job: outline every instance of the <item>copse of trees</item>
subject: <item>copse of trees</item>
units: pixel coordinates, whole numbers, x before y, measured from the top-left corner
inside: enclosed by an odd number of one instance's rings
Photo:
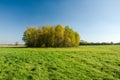
[[[54,26],[49,26],[51,25],[46,26],[42,26],[37,28],[38,27],[28,27],[27,29],[24,33],[23,37],[23,41],[24,41],[26,46],[29,47],[70,47],[79,46],[80,41],[80,37],[78,33],[74,31],[68,26],[63,27],[63,26],[59,24],[60,25]]]

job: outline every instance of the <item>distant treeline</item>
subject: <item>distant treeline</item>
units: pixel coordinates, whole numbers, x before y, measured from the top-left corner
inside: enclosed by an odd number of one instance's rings
[[[26,31],[24,32],[23,39],[25,43],[26,46],[29,47],[68,47],[79,46],[80,41],[80,37],[78,33],[74,31],[68,26],[63,27],[62,25],[50,26],[49,24],[48,26],[34,27],[28,27]]]
[[[120,45],[120,43],[107,42],[89,42],[82,40],[80,41],[80,45]]]

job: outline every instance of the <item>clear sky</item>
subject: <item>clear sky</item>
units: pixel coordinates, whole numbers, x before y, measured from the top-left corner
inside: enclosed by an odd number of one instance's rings
[[[61,24],[65,26],[65,25],[69,25],[69,26],[80,34],[82,40],[84,40],[92,42],[111,42],[111,41],[115,42],[119,42],[120,40],[120,0],[0,0],[0,43],[15,43],[16,41],[20,43],[23,43],[22,38],[24,30],[25,31],[28,26],[36,26],[49,25],[54,25]]]

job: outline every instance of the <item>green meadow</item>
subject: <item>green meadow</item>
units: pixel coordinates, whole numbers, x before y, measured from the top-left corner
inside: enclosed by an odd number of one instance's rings
[[[0,80],[93,80],[119,80],[120,78],[120,46],[116,46],[83,46],[72,48],[0,48]]]

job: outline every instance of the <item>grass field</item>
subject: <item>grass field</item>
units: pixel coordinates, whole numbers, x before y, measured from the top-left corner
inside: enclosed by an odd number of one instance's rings
[[[89,80],[93,79],[100,80],[119,80],[120,78],[120,46],[81,46],[77,48],[0,48],[0,80]]]

